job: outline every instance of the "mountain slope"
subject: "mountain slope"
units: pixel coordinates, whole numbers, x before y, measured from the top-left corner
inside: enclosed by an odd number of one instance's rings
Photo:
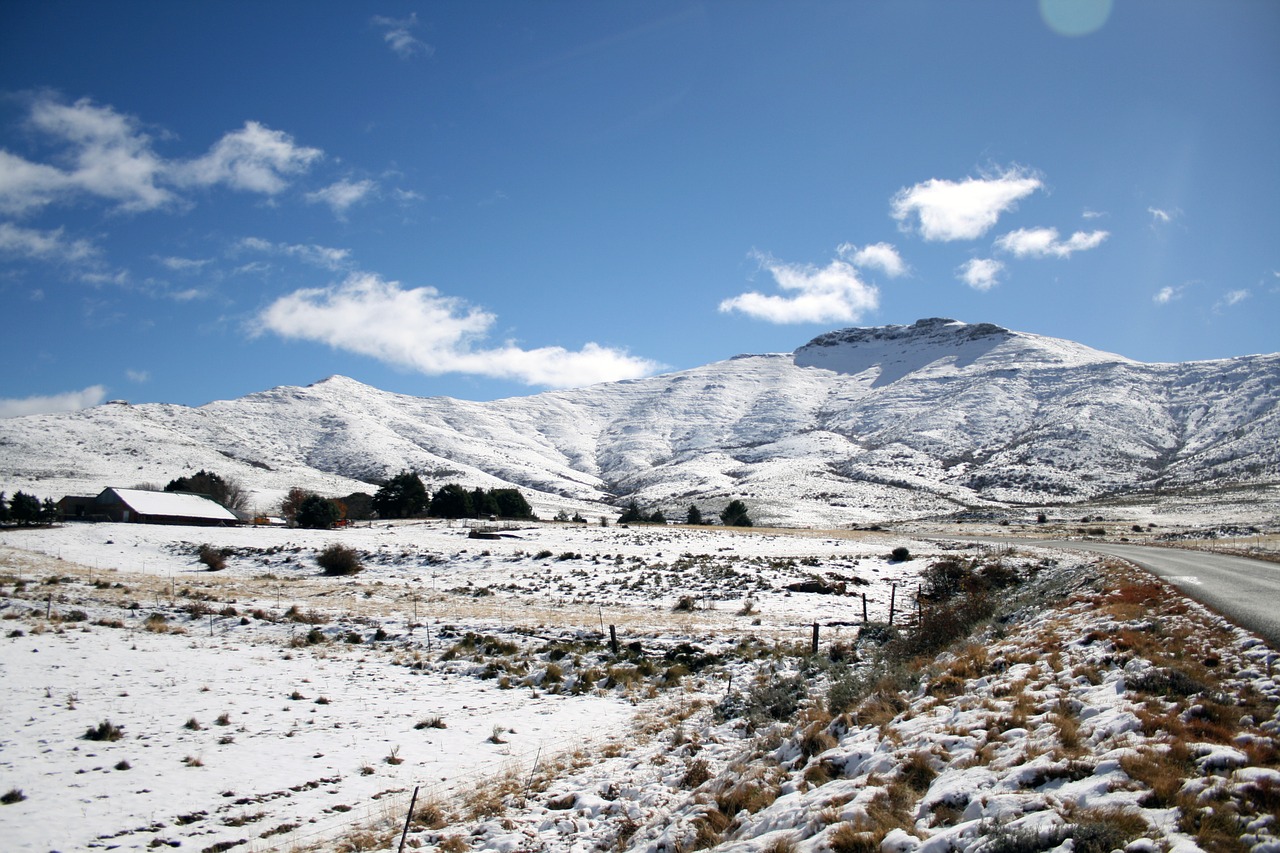
[[[482,487],[510,484],[525,488],[539,511],[565,506],[595,513],[632,496],[675,517],[694,501],[714,508],[734,497],[745,497],[767,521],[830,523],[909,517],[1003,503],[1064,503],[1137,490],[1265,484],[1280,481],[1280,354],[1181,364],[1143,364],[1064,340],[934,318],[906,326],[843,330],[820,336],[791,354],[749,355],[663,376],[482,403],[391,394],[336,375],[306,388],[283,387],[199,407],[109,404],[80,412],[0,420],[0,488],[32,490],[43,496],[169,479],[202,467],[239,477],[267,505],[294,484],[336,495],[363,489],[407,467],[437,485],[454,479]]]

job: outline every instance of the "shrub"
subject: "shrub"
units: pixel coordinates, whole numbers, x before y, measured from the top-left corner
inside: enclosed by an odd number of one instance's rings
[[[83,739],[94,741],[115,741],[120,740],[123,736],[122,728],[104,720],[96,727],[90,727],[83,736]]]
[[[893,549],[890,554],[890,560],[894,562],[903,562],[911,560],[911,555],[909,549],[903,546],[900,546]]]
[[[199,546],[197,557],[198,561],[206,566],[209,571],[219,571],[225,569],[226,565],[226,559],[223,551],[208,544],[203,544]]]
[[[351,575],[360,572],[363,567],[355,550],[339,543],[332,543],[317,555],[316,561],[326,575],[335,576]]]
[[[21,789],[13,788],[7,792],[0,796],[0,804],[15,804],[26,799]]]

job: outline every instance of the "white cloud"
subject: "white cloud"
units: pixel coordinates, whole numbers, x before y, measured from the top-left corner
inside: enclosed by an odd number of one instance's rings
[[[237,189],[271,195],[278,194],[288,186],[285,176],[301,173],[324,155],[319,149],[295,145],[291,136],[281,131],[272,130],[255,121],[247,121],[242,129],[227,134],[214,145],[207,154],[197,159],[174,165],[172,170],[178,182],[198,186],[227,185]]]
[[[490,348],[482,342],[496,320],[496,316],[429,287],[407,288],[370,273],[354,273],[337,286],[299,290],[275,300],[258,318],[257,332],[271,331],[285,338],[314,341],[428,374],[464,373],[559,388],[642,377],[656,371],[660,364],[590,342],[576,352],[557,347],[523,349],[510,342]]]
[[[242,238],[235,246],[233,250],[247,250],[295,258],[311,265],[332,270],[346,269],[350,266],[350,250],[323,246],[315,244],[295,244],[275,243],[256,237]],[[249,264],[237,269],[236,272],[262,272],[266,268],[257,264]]]
[[[1251,294],[1249,290],[1245,289],[1238,289],[1227,292],[1222,298],[1221,304],[1227,307],[1231,307],[1236,305],[1248,298]]]
[[[970,178],[960,182],[934,179],[900,190],[891,201],[891,213],[905,231],[909,229],[913,217],[917,218],[921,235],[927,240],[944,240],[976,239],[986,233],[997,221],[1001,214],[1015,207],[1018,201],[1043,187],[1043,181],[1033,172],[1016,166],[990,177]]]
[[[1067,258],[1075,252],[1089,250],[1097,247],[1109,237],[1109,231],[1076,232],[1066,241],[1059,240],[1059,234],[1056,228],[1036,228],[1034,229],[1018,229],[1003,235],[995,241],[996,248],[1012,254],[1017,257],[1050,257]]]
[[[889,277],[899,277],[907,272],[907,266],[893,245],[885,242],[868,245],[860,249],[855,245],[847,243],[838,247],[837,252],[841,257],[860,268],[870,268],[879,270]]]
[[[1177,215],[1179,211],[1168,211],[1153,207],[1148,207],[1148,212],[1152,217],[1152,224],[1166,224],[1171,222],[1173,218]]]
[[[72,411],[100,404],[106,397],[106,388],[101,385],[94,385],[82,390],[47,396],[35,396],[19,399],[0,399],[0,418],[16,417],[26,415],[54,413]]]
[[[320,190],[306,194],[307,202],[327,204],[338,218],[343,218],[347,210],[353,205],[365,199],[377,188],[374,181],[368,179],[353,182],[345,180],[338,181]]]
[[[68,240],[64,238],[64,230],[60,228],[48,231],[25,228],[4,221],[0,226],[0,253],[42,260],[76,263],[94,260],[98,255],[98,250],[91,242],[82,239]]]
[[[126,369],[125,374],[127,378],[131,381],[139,384],[148,382],[150,379],[150,375],[148,371],[142,371],[131,369]]]
[[[414,36],[410,31],[418,26],[416,13],[411,13],[409,17],[404,19],[397,19],[381,16],[375,16],[370,23],[383,30],[383,38],[392,51],[402,58],[407,59],[417,55],[431,56],[434,52],[434,48]]]
[[[198,271],[202,269],[211,262],[211,259],[191,259],[173,256],[167,257],[156,257],[155,260],[163,266],[172,271],[177,272],[185,272]]]
[[[1100,212],[1085,208],[1082,213],[1082,218],[1089,220],[1106,217],[1108,215],[1104,212]]]
[[[250,120],[242,129],[225,135],[203,156],[189,160],[167,160],[154,151],[151,138],[134,118],[85,98],[67,105],[48,93],[34,99],[27,125],[55,146],[54,165],[30,161],[11,152],[0,150],[0,212],[19,216],[55,203],[86,195],[111,201],[127,212],[147,211],[173,206],[183,201],[173,188],[224,185],[240,190],[269,194],[279,193],[288,185],[287,176],[302,172],[323,155],[319,149],[297,146],[289,136]]]
[[[998,277],[1005,267],[999,260],[974,258],[968,261],[956,270],[958,278],[966,284],[979,291],[986,291],[998,284]]]
[[[1154,302],[1162,305],[1167,304],[1181,298],[1184,287],[1165,286],[1158,291],[1153,297]]]
[[[752,291],[721,301],[719,311],[726,313],[736,311],[773,323],[803,323],[858,322],[866,313],[878,309],[879,293],[877,287],[862,282],[854,265],[842,260],[833,260],[825,267],[783,263],[768,255],[756,253],[756,257],[762,268],[768,270],[781,290],[796,293],[792,296],[767,295]]]

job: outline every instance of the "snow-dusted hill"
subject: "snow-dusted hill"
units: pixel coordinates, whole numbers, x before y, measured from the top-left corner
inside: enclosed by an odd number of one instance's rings
[[[1280,354],[1181,364],[1143,364],[1071,342],[979,324],[932,318],[907,326],[847,329],[820,336],[791,354],[749,355],[663,376],[482,403],[395,395],[337,375],[307,387],[283,387],[199,407],[109,404],[73,413],[0,419],[0,489],[32,491],[43,497],[167,480],[203,468],[236,477],[253,490],[264,509],[295,484],[333,495],[372,490],[377,481],[410,467],[436,485],[453,480],[484,487],[513,484],[526,490],[539,513],[561,507],[592,513],[631,498],[679,517],[691,502],[713,512],[733,497],[746,498],[758,520],[806,524],[845,523],[929,515],[975,506],[1065,503],[1142,490],[1272,484],[1280,481]]]

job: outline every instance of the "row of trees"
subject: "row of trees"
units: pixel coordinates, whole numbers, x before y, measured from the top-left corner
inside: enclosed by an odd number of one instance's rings
[[[468,489],[457,483],[446,484],[433,493],[429,492],[415,471],[403,471],[384,484],[373,497],[372,504],[379,518],[402,518],[423,517],[448,518],[476,518],[495,517],[513,519],[531,519],[535,517],[531,507],[521,492],[515,488]]]
[[[201,469],[196,474],[175,478],[165,485],[163,491],[168,492],[188,492],[207,496],[228,509],[235,511],[242,511],[247,509],[249,498],[249,491],[239,481],[232,477],[223,477],[216,473]]]
[[[619,524],[639,523],[664,524],[668,521],[660,509],[647,513],[639,507],[635,500],[632,500],[618,519]],[[749,527],[754,526],[744,501],[734,499],[720,513],[721,522],[727,526]],[[691,525],[701,525],[709,523],[697,505],[691,505],[686,512],[685,523]]]
[[[524,496],[515,488],[469,489],[455,483],[446,484],[434,493],[429,492],[415,472],[405,471],[392,478],[373,495],[355,493],[339,499],[326,498],[297,487],[289,491],[281,505],[281,514],[290,524],[300,527],[321,529],[330,527],[342,520],[393,519],[429,517],[454,519],[459,518],[496,517],[512,519],[532,519],[536,517]]]
[[[51,498],[46,498],[42,501],[35,496],[18,490],[10,501],[4,492],[0,492],[0,523],[13,523],[21,525],[51,524],[57,519],[58,511]]]

